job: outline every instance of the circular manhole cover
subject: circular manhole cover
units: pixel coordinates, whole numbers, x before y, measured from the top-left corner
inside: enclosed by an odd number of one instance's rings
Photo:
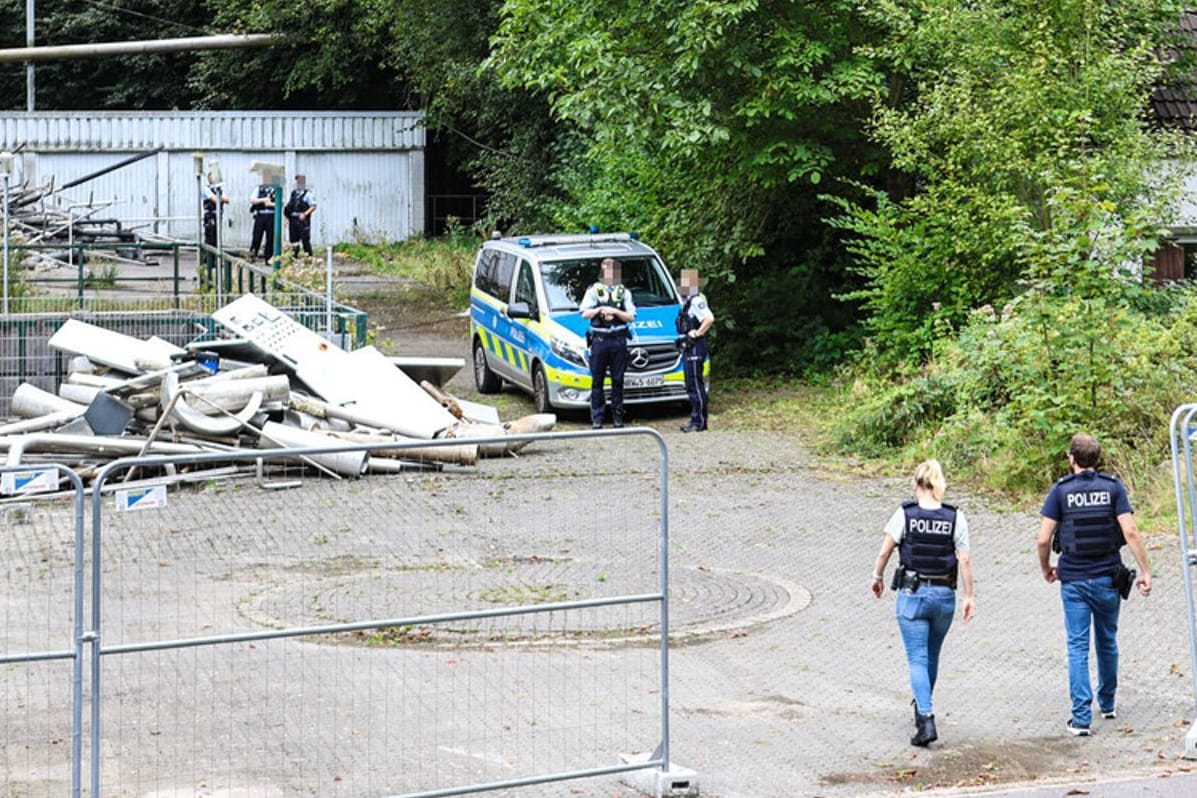
[[[641,575],[634,583],[628,577],[603,573],[583,562],[536,560],[468,567],[392,569],[364,563],[350,569],[340,562],[323,567],[319,561],[256,578],[269,586],[241,601],[242,614],[257,624],[276,629],[300,629],[372,622],[413,620],[417,622],[336,635],[337,642],[386,643],[428,643],[473,646],[501,641],[531,643],[565,639],[598,642],[634,639],[653,640],[660,635],[657,602],[642,598],[660,593],[655,574]],[[798,585],[758,575],[708,569],[673,568],[668,591],[670,637],[688,639],[751,627],[791,615],[810,605],[811,593]],[[635,596],[637,600],[597,606],[549,609],[548,605]],[[509,612],[515,608],[528,608],[532,611]]]

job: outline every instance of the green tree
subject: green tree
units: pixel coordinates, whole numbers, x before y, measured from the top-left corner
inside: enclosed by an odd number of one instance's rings
[[[873,203],[846,203],[837,224],[857,235],[852,247],[867,286],[851,296],[863,302],[874,348],[883,363],[916,365],[931,356],[936,336],[960,326],[971,309],[989,302],[999,306],[1019,294],[1030,280],[1039,292],[1125,301],[1110,276],[1140,262],[1155,248],[1178,194],[1160,181],[1160,165],[1185,149],[1179,139],[1145,125],[1148,96],[1166,71],[1162,47],[1176,28],[1183,4],[1161,0],[1128,0],[1114,4],[1090,0],[984,0],[963,4],[950,0],[883,0],[868,6],[864,14],[887,31],[882,43],[869,50],[890,72],[887,94],[878,94],[872,128],[875,139],[891,153],[894,169],[908,176],[915,190],[875,196]]]
[[[831,176],[868,174],[877,164],[859,139],[860,101],[876,88],[878,76],[869,60],[854,53],[873,28],[863,25],[852,2],[797,2],[789,0],[507,0],[489,64],[507,84],[537,91],[549,99],[554,115],[575,125],[586,141],[586,155],[560,170],[568,200],[557,213],[561,224],[575,227],[588,221],[645,231],[668,252],[682,254],[719,275],[730,277],[744,260],[770,254],[775,243],[789,236],[787,206]]]
[[[161,53],[43,62],[37,63],[35,77],[36,104],[37,110],[114,109],[162,109],[190,107],[196,96],[187,89],[187,78],[195,55],[186,53]],[[201,0],[63,0],[36,4],[35,44],[41,46],[198,36],[210,33],[210,14]],[[0,21],[0,39],[5,47],[25,47],[25,5],[19,0],[4,0]],[[0,94],[8,111],[26,108],[25,64],[4,64],[0,70]]]

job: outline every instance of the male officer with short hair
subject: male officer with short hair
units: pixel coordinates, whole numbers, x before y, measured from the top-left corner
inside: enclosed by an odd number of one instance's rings
[[[590,370],[592,382],[590,399],[592,427],[599,430],[603,425],[605,410],[604,380],[609,371],[612,383],[611,398],[613,425],[618,428],[624,425],[623,384],[628,360],[627,341],[631,338],[629,325],[635,317],[636,310],[631,291],[621,284],[621,264],[616,258],[605,258],[601,263],[601,280],[589,287],[580,305],[581,316],[590,321],[591,327],[588,336],[590,344]]]
[[[1118,658],[1117,629],[1121,598],[1115,577],[1123,570],[1120,551],[1123,544],[1129,547],[1138,565],[1138,588],[1143,597],[1150,594],[1152,580],[1146,554],[1127,494],[1120,480],[1095,470],[1101,451],[1097,441],[1086,433],[1073,436],[1068,451],[1071,473],[1055,483],[1043,504],[1041,525],[1036,539],[1040,568],[1047,583],[1060,581],[1068,650],[1071,715],[1065,728],[1076,736],[1089,736],[1093,696],[1088,667],[1090,628],[1093,632],[1098,674],[1097,701],[1103,718],[1115,719]],[[1049,563],[1053,547],[1060,553],[1055,567]],[[1057,533],[1058,548],[1052,545],[1053,533]]]

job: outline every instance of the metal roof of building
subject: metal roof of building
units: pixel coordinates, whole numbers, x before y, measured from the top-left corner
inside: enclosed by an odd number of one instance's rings
[[[21,145],[40,151],[64,150],[123,151],[163,146],[167,150],[365,150],[411,150],[424,148],[423,116],[420,112],[262,111],[49,111],[45,112],[0,112],[0,148],[13,149]]]

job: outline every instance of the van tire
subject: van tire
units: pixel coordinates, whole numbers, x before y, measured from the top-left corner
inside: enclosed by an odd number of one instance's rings
[[[502,379],[492,371],[487,364],[485,351],[481,341],[476,339],[473,348],[473,369],[476,388],[480,394],[494,394],[500,392],[502,385]]]
[[[535,408],[537,413],[549,413],[553,412],[554,408],[549,397],[549,391],[546,378],[542,366],[538,363],[534,365],[532,378],[533,388],[533,397]]]

